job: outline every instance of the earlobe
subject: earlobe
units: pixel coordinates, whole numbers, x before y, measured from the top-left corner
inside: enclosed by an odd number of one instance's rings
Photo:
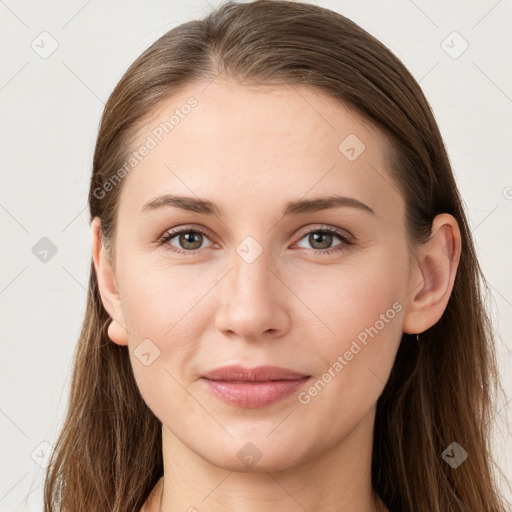
[[[113,319],[108,328],[108,335],[113,342],[120,345],[128,345],[127,337],[128,333],[125,326],[119,291],[117,286],[117,282],[114,270],[111,263],[106,256],[102,242],[101,227],[101,222],[98,216],[91,221],[92,241],[92,256],[98,283],[98,287],[103,305],[109,316]]]
[[[113,319],[108,327],[108,335],[111,340],[115,343],[119,345],[128,345],[127,336],[127,331],[117,320]]]
[[[409,292],[407,299],[408,305],[407,312],[404,320],[403,331],[410,334],[421,333],[436,323],[441,317],[445,310],[452,292],[461,252],[461,237],[457,221],[453,216],[444,213],[436,216],[433,222],[430,239],[419,247],[418,254],[419,262],[412,275]]]

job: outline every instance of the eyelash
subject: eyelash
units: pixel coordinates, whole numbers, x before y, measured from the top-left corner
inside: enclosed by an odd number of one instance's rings
[[[354,244],[352,237],[334,228],[326,227],[322,228],[315,228],[302,232],[300,238],[298,238],[297,242],[306,236],[312,233],[332,234],[338,236],[342,243],[341,243],[332,248],[320,250],[310,249],[307,251],[312,251],[320,256],[342,251],[347,250],[350,246]],[[158,246],[163,246],[165,250],[169,250],[174,253],[190,256],[196,255],[199,250],[181,250],[167,243],[181,233],[199,233],[208,238],[210,237],[207,232],[199,228],[184,227],[164,233],[157,241]]]

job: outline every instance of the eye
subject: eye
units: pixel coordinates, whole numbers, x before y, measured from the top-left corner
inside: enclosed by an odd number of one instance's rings
[[[201,228],[183,227],[174,229],[165,233],[157,240],[157,244],[175,253],[187,255],[194,255],[199,251],[205,238],[209,240],[208,233]],[[346,233],[335,228],[327,227],[320,228],[316,227],[301,232],[302,236],[299,240],[299,242],[307,237],[307,241],[314,248],[309,250],[320,255],[325,255],[333,252],[345,250],[354,243],[352,237]],[[333,247],[332,244],[336,237],[340,242]],[[175,239],[175,243],[170,243]]]
[[[329,254],[334,252],[346,250],[348,246],[352,245],[353,243],[352,237],[346,233],[334,228],[328,227],[321,228],[310,228],[305,232],[302,233],[303,235],[299,242],[304,239],[313,247],[313,252],[320,255]],[[333,247],[332,244],[336,237],[341,241]]]
[[[165,233],[157,242],[161,246],[163,246],[167,249],[180,254],[191,255],[195,254],[202,244],[204,238],[208,239],[208,236],[206,232],[200,229],[196,228],[185,227],[185,228],[174,229]],[[176,243],[180,245],[177,247],[170,242],[176,238]]]

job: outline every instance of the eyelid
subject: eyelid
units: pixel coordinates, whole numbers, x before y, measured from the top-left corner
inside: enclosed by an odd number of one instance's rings
[[[324,231],[332,233],[337,235],[343,238],[348,242],[355,242],[355,237],[350,233],[344,229],[329,225],[316,224],[312,224],[300,229],[297,235],[297,241],[304,237],[306,235],[312,232],[320,231]]]
[[[184,231],[196,231],[206,235],[210,238],[214,236],[212,232],[208,229],[200,225],[192,224],[186,224],[180,225],[169,229],[165,231],[163,235],[170,234],[168,233],[178,234]]]

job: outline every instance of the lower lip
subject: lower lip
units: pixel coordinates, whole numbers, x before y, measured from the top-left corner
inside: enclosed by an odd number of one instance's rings
[[[224,402],[240,407],[251,408],[262,408],[283,399],[301,388],[305,382],[309,381],[310,377],[305,377],[301,379],[272,381],[262,382],[244,382],[222,381],[215,381],[204,378],[201,379],[205,384],[208,390]]]

